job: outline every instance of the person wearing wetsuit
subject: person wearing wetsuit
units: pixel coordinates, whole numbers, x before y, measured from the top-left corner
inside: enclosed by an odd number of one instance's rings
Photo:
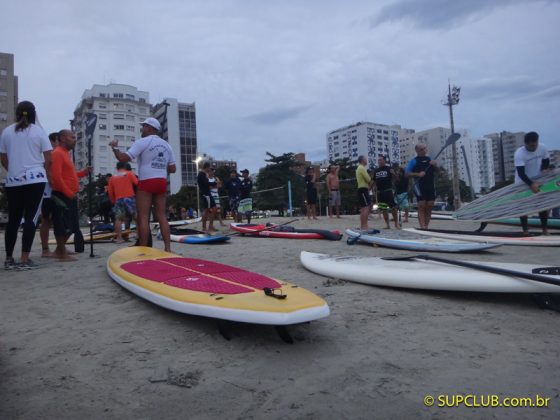
[[[422,143],[418,143],[415,147],[417,156],[409,162],[405,170],[405,175],[413,178],[417,178],[413,189],[418,202],[418,218],[421,229],[428,229],[434,203],[436,197],[434,172],[439,168],[436,161],[427,156],[427,146]]]

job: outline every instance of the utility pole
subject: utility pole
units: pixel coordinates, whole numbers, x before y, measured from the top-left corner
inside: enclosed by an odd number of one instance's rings
[[[452,185],[454,200],[454,210],[457,211],[460,207],[461,202],[460,197],[458,162],[456,143],[452,143]],[[454,127],[453,110],[453,105],[457,105],[459,103],[460,87],[452,86],[448,82],[448,92],[446,100],[442,104],[449,107],[451,134],[455,133]]]

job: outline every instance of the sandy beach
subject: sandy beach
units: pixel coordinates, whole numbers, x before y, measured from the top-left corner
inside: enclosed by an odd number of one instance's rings
[[[31,257],[43,265],[36,270],[24,272],[2,271],[0,289],[0,419],[176,419],[294,419],[451,418],[560,418],[560,312],[539,309],[529,295],[433,292],[374,287],[316,275],[302,268],[298,257],[302,250],[331,254],[384,256],[412,254],[407,252],[363,245],[347,246],[345,236],[341,241],[272,239],[235,236],[227,245],[196,245],[172,244],[173,251],[185,256],[214,260],[292,282],[316,293],[328,302],[332,314],[324,319],[288,328],[296,343],[285,344],[271,327],[233,323],[229,342],[218,331],[215,320],[176,313],[154,305],[128,292],[110,279],[105,267],[108,256],[122,245],[107,243],[94,245],[94,258],[89,257],[89,244],[76,262],[66,263],[41,258],[38,232]],[[504,246],[483,254],[445,255],[456,259],[534,263],[551,266],[560,262],[560,248]],[[478,397],[550,397],[547,408],[438,407],[438,395],[474,395]],[[322,217],[317,221],[299,220],[291,225],[304,228],[341,229],[358,226],[358,216],[344,216],[341,220]],[[431,228],[475,229],[478,225],[470,222],[432,221]],[[429,408],[423,403],[426,396],[436,397],[435,405]],[[380,228],[384,223],[374,216],[370,226]],[[0,246],[4,260],[4,236],[1,232]],[[411,219],[405,227],[417,226],[417,219]],[[263,221],[284,222],[289,219],[272,218]],[[19,259],[20,236],[14,256]],[[494,227],[490,229],[513,230],[517,228]],[[162,241],[155,241],[155,247],[163,248]]]

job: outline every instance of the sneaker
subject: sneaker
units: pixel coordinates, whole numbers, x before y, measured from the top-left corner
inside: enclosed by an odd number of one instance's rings
[[[4,269],[7,270],[11,270],[15,269],[17,265],[12,257],[10,257],[6,259],[4,263]]]
[[[34,269],[39,267],[39,265],[34,262],[30,259],[26,262],[19,262],[21,263],[17,264],[16,269],[19,271],[24,271]]]

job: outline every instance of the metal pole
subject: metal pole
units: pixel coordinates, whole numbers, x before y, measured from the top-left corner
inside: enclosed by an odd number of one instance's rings
[[[456,143],[452,143],[452,185],[454,200],[454,210],[459,210],[461,201],[460,200],[459,178],[458,169],[457,152]],[[448,94],[447,101],[446,105],[449,107],[451,134],[455,133],[454,127],[453,110],[453,105],[456,105],[458,102],[458,97],[456,98],[452,97],[450,82],[448,85]]]
[[[291,186],[291,182],[289,179],[288,184],[288,211],[289,217],[292,217],[293,213],[292,202],[292,195]]]

